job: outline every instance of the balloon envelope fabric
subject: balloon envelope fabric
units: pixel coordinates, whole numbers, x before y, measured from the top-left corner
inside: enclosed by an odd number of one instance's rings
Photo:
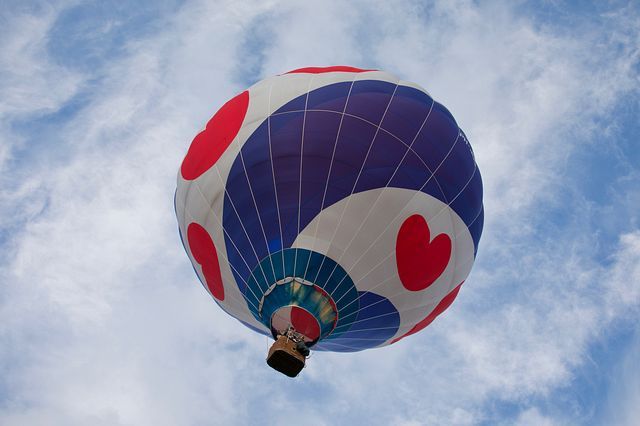
[[[470,144],[450,112],[416,84],[403,81],[386,72],[340,66],[304,68],[262,80],[225,103],[193,141],[178,172],[175,208],[183,245],[201,282],[221,308],[256,332],[273,336],[292,325],[314,350],[355,351],[391,344],[426,327],[453,302],[474,262],[483,225],[482,181]]]

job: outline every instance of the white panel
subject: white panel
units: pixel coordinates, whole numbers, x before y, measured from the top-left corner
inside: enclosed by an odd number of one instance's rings
[[[467,227],[457,214],[441,201],[421,192],[396,188],[376,189],[353,195],[325,209],[302,231],[296,242],[298,246],[308,248],[313,247],[315,228],[318,224],[318,239],[322,240],[324,244],[315,244],[315,250],[337,261],[349,274],[359,291],[372,291],[390,300],[399,311],[403,333],[420,321],[454,288],[467,277],[473,262],[473,242]],[[446,269],[432,285],[421,291],[409,291],[402,285],[397,272],[395,252],[397,234],[404,220],[414,214],[421,214],[428,223],[431,240],[441,233],[446,233],[452,240],[452,254]],[[339,220],[344,209],[344,217]]]

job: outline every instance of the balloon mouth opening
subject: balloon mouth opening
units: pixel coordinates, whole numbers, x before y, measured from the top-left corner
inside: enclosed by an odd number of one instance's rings
[[[291,328],[302,336],[305,343],[310,344],[316,343],[320,336],[320,325],[315,316],[305,309],[296,305],[288,305],[280,308],[273,313],[271,317],[271,332],[275,339],[279,335],[284,335]]]
[[[305,343],[312,345],[324,337],[328,336],[335,328],[338,320],[338,311],[336,305],[331,296],[323,289],[313,283],[298,277],[287,277],[271,285],[263,295],[258,306],[258,313],[262,322],[270,328],[274,338],[292,328],[303,336]]]

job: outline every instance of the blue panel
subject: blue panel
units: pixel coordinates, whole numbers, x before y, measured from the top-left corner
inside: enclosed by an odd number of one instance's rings
[[[452,146],[456,143],[459,132],[457,125],[437,107],[439,103],[435,102],[434,106],[424,126],[417,136],[412,148],[431,171],[435,171],[442,163],[451,150]]]
[[[376,126],[380,124],[386,109],[389,104],[396,85],[392,83],[374,80],[362,80],[354,82],[345,113],[353,115],[362,118],[372,123]]]
[[[482,207],[480,213],[477,217],[471,224],[469,227],[470,232],[474,241],[475,248],[474,249],[474,255],[477,254],[479,240],[481,236],[484,222],[484,210]]]
[[[373,126],[359,119],[351,117],[345,117],[343,121],[337,146],[335,152],[331,174],[329,180],[325,206],[331,205],[341,200],[350,195],[353,191],[357,176],[360,170],[375,136],[377,130]]]
[[[392,134],[409,145],[414,140],[421,126],[427,117],[434,101],[425,93],[406,86],[399,86],[386,114],[382,123],[381,128]]]
[[[372,146],[368,156],[364,164],[363,170],[359,178],[354,192],[356,193],[387,186],[394,175],[394,173],[400,164],[407,150],[406,146],[395,138],[384,132],[379,132]]]
[[[356,314],[356,320],[350,325],[340,326],[346,330],[341,334],[333,334],[316,345],[316,349],[344,352],[351,352],[376,347],[395,335],[400,324],[400,318],[396,309],[388,299],[371,292],[359,292],[360,308]],[[335,333],[340,331],[337,326]]]
[[[299,111],[303,111],[305,108],[306,99],[306,95],[304,95],[294,99],[281,107],[275,111],[274,115],[277,115],[283,113]]]
[[[307,105],[307,110],[328,110],[342,113],[352,82],[344,82],[342,83],[336,83],[311,92],[309,94]]]

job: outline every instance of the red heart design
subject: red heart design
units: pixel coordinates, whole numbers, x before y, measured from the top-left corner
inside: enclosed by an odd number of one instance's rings
[[[399,230],[396,242],[396,261],[399,278],[406,289],[412,291],[419,291],[427,288],[444,272],[449,262],[451,254],[451,240],[449,236],[443,233],[430,240],[430,230],[426,221],[419,213],[406,218]]]
[[[217,253],[215,246],[208,232],[200,225],[194,222],[189,225],[187,231],[187,238],[189,246],[195,261],[201,265],[203,274],[207,285],[213,296],[220,301],[224,300],[224,291]]]
[[[187,180],[193,180],[197,178],[213,166],[238,134],[247,112],[249,101],[249,92],[245,91],[225,103],[208,122],[205,129],[197,135],[192,142],[181,166],[182,177]]]

